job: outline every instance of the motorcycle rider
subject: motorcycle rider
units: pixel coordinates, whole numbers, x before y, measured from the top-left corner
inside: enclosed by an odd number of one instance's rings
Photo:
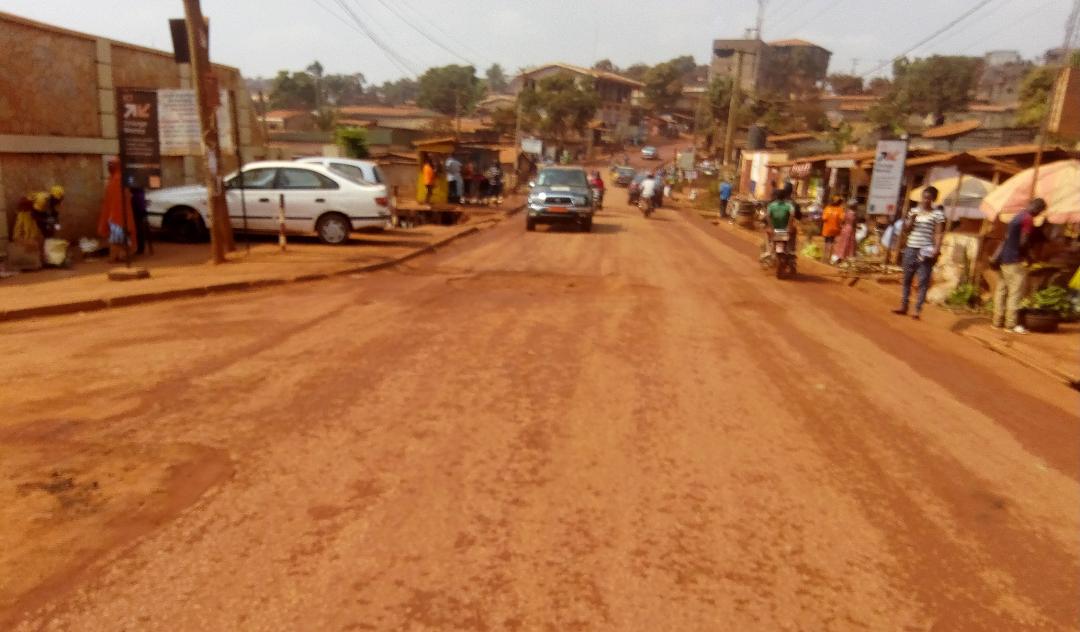
[[[796,219],[795,206],[790,200],[791,192],[785,188],[776,190],[776,198],[768,206],[766,210],[766,220],[765,225],[767,238],[766,247],[766,256],[773,252],[773,236],[775,230],[786,230],[790,236],[785,247],[788,252],[794,251],[796,235]]]
[[[657,181],[654,177],[654,173],[649,172],[644,180],[642,181],[639,196],[639,200],[645,203],[650,211],[655,205],[655,199],[657,188]]]

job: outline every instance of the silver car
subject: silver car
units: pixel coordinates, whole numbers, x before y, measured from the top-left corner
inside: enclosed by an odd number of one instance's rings
[[[286,232],[294,234],[316,234],[325,244],[345,244],[352,231],[387,225],[391,218],[390,204],[385,185],[362,182],[321,165],[284,161],[262,161],[244,165],[242,176],[234,172],[225,178],[226,196],[231,224],[234,230],[257,232],[277,232],[279,228],[279,206],[284,203],[284,223]],[[162,230],[173,239],[188,241],[205,239],[209,222],[206,188],[202,186],[182,186],[147,192],[147,211],[151,228]]]

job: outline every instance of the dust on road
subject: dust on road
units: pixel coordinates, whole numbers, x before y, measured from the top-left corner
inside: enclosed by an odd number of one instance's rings
[[[265,292],[177,302],[7,326],[0,334],[0,370],[15,377],[0,396],[6,494],[19,531],[0,525],[4,548],[0,619],[16,629],[157,629],[482,630],[1075,629],[1079,620],[1076,394],[946,332],[889,320],[874,301],[828,284],[779,282],[761,274],[752,258],[668,209],[645,221],[614,195],[590,234],[545,230],[527,234],[516,220],[404,270]],[[52,469],[74,486],[96,481],[86,513],[70,514],[48,488]],[[52,542],[94,542],[90,555],[52,555],[29,582],[18,572]],[[215,474],[179,484],[207,467]]]

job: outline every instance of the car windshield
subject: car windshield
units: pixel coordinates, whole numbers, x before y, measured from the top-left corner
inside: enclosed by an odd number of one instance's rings
[[[544,170],[540,174],[537,182],[539,186],[556,186],[587,187],[588,184],[585,172],[580,170],[562,169],[556,170]]]

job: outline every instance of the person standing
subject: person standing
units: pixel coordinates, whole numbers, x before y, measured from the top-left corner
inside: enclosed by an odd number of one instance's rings
[[[422,170],[422,181],[426,189],[425,204],[430,205],[433,193],[435,182],[435,170],[431,158],[426,158]]]
[[[938,190],[931,186],[924,190],[920,205],[910,211],[905,223],[905,231],[907,238],[902,258],[903,275],[901,301],[900,306],[892,312],[898,315],[906,315],[908,311],[912,282],[917,275],[919,287],[913,318],[919,320],[931,280],[933,268],[940,252],[946,222],[946,218],[942,208],[933,206],[938,196]]]
[[[464,188],[462,180],[462,166],[460,161],[451,154],[446,160],[444,164],[448,185],[448,202],[453,203],[460,203]]]
[[[1018,322],[1018,312],[1023,295],[1027,272],[1025,263],[1030,257],[1029,248],[1031,235],[1034,231],[1034,220],[1047,209],[1046,202],[1041,198],[1034,198],[1024,210],[1016,215],[1008,224],[1004,241],[990,263],[999,267],[998,272],[999,276],[994,295],[994,310],[992,327],[1003,328],[1012,333],[1025,334],[1029,331]]]
[[[855,256],[857,243],[856,236],[858,200],[852,197],[848,202],[845,212],[842,227],[834,245],[834,249],[832,255],[832,263],[837,264],[845,260]]]
[[[822,261],[827,263],[831,261],[837,236],[841,234],[841,228],[844,222],[845,214],[842,197],[838,196],[833,196],[830,204],[825,207],[822,212],[822,235],[824,239],[824,244],[822,252]]]
[[[121,178],[120,161],[114,158],[108,164],[109,178],[105,188],[105,193],[102,202],[98,225],[98,234],[103,238],[107,239],[110,246],[110,258],[112,262],[124,261],[130,253],[131,242],[136,230],[136,225],[130,204],[126,203]]]
[[[728,179],[724,178],[719,187],[720,207],[720,212],[722,217],[727,216],[728,212],[728,206],[732,191],[732,186]]]

